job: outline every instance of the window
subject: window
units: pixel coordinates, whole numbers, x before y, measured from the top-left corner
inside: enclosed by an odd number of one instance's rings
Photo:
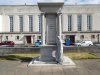
[[[23,32],[23,16],[19,16],[19,22],[20,28],[20,32]]]
[[[31,15],[29,15],[29,32],[33,32],[33,16]]]
[[[95,35],[91,35],[91,39],[95,39]]]
[[[85,41],[80,42],[83,43],[85,43]]]
[[[41,32],[41,24],[42,26],[41,22],[42,24],[41,19],[42,21],[41,17],[42,19],[41,15],[37,16],[39,17],[39,32]]]
[[[68,31],[71,31],[72,29],[72,15],[68,15]]]
[[[83,30],[81,29],[82,27],[81,28],[82,24],[82,17],[83,16],[79,15],[78,14],[77,19],[78,31],[79,31]]]
[[[10,32],[13,32],[13,16],[9,16],[10,22]]]
[[[91,31],[92,29],[92,19],[91,15],[87,15],[87,30]]]

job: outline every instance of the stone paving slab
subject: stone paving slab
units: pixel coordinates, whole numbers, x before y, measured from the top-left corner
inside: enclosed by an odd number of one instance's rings
[[[89,60],[81,60],[73,61],[76,63],[76,67],[71,68],[73,67],[71,67],[58,65],[59,66],[31,66],[31,67],[26,65],[28,65],[28,64],[27,62],[13,61],[7,61],[9,60],[5,61],[0,61],[0,75],[100,75],[100,59],[93,59]]]

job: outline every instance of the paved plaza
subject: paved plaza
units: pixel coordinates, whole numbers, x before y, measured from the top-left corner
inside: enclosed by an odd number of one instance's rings
[[[27,66],[28,64],[28,62],[24,62],[11,60],[4,60],[0,61],[0,75],[100,75],[100,59],[90,59],[92,60],[88,59],[90,60],[74,60],[75,64],[76,62],[76,67],[60,66],[62,65],[54,66],[30,66],[32,67]]]

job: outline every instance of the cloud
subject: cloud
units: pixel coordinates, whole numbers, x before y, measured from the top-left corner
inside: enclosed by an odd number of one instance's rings
[[[37,3],[37,0],[0,0],[0,5],[24,5],[25,3],[29,5],[32,5]]]
[[[28,5],[36,5],[38,1],[39,2],[64,2],[66,4],[64,5],[71,4],[77,4],[75,3],[80,4],[100,4],[100,0],[0,0],[0,5],[24,5],[26,3]]]
[[[64,0],[36,0],[39,2],[64,2]]]
[[[75,4],[77,1],[78,0],[65,0],[65,4]]]
[[[100,2],[100,0],[80,0],[79,3],[80,4],[99,4]]]
[[[77,4],[75,3],[80,4],[99,4],[100,2],[100,0],[65,0],[65,4],[67,5],[68,4]]]
[[[0,5],[24,5],[26,3],[28,5],[33,5],[38,3],[36,2],[64,2],[64,0],[55,0],[57,1],[53,0],[48,1],[50,0],[0,0]]]

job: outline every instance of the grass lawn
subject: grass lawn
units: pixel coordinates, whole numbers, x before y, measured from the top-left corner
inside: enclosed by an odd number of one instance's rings
[[[33,57],[36,57],[41,55],[37,53],[29,53],[31,54],[28,53],[26,54],[8,54],[10,55],[0,57],[0,60],[15,60],[28,61],[32,60]],[[87,59],[100,59],[100,57],[99,57],[94,54],[88,53],[64,53],[64,55],[69,57],[74,60]]]
[[[70,58],[75,60],[86,59],[100,59],[100,57],[99,57],[92,53],[66,53],[63,55],[70,57]]]
[[[27,53],[28,54],[22,53],[24,54],[21,53],[19,54],[10,54],[6,56],[0,56],[0,60],[15,60],[28,61],[32,60],[33,56],[34,57],[40,56],[40,54],[34,53],[29,53],[31,54]]]

